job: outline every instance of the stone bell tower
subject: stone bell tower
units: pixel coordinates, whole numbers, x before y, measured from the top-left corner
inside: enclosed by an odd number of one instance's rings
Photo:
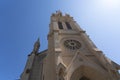
[[[36,54],[31,53],[28,58],[29,63],[27,63],[25,68],[21,76],[21,79],[19,80],[120,80],[120,75],[118,71],[119,69],[120,71],[120,66],[106,57],[104,56],[103,52],[96,47],[85,32],[85,31],[80,28],[80,27],[69,14],[64,15],[59,11],[55,12],[57,13],[52,14],[51,19],[50,25],[49,26],[48,43],[48,49],[44,51],[40,52],[38,52],[38,49],[39,45],[37,45],[38,47],[32,50]]]

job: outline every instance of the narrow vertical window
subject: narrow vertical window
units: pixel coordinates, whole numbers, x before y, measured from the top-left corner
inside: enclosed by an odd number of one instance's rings
[[[59,29],[63,29],[63,27],[62,22],[58,22]]]
[[[67,22],[65,22],[65,23],[67,27],[67,29],[71,29],[70,30],[72,29],[71,25]]]
[[[59,75],[58,73],[59,77],[59,79],[57,80],[64,80],[64,75],[63,77],[64,73],[62,67],[59,71]]]

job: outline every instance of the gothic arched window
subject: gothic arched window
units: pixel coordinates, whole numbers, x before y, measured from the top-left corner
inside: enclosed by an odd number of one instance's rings
[[[63,27],[62,22],[58,21],[58,25],[59,29],[63,29]]]
[[[69,30],[71,30],[72,29],[71,25],[67,22],[65,22],[66,25]]]
[[[63,73],[64,73],[62,68],[61,70],[60,68],[59,72],[58,76],[59,74],[59,79],[57,80],[64,80]]]

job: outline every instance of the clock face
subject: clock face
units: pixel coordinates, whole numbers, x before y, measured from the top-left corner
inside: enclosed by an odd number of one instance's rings
[[[68,49],[75,50],[80,49],[81,45],[81,43],[79,41],[75,40],[67,40],[64,42],[64,46],[68,48]]]

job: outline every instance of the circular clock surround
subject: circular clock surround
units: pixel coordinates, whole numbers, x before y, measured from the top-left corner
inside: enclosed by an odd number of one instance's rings
[[[76,40],[71,39],[69,40],[65,40],[64,42],[64,46],[68,48],[68,49],[75,50],[82,48],[81,47],[81,43],[80,42]]]

